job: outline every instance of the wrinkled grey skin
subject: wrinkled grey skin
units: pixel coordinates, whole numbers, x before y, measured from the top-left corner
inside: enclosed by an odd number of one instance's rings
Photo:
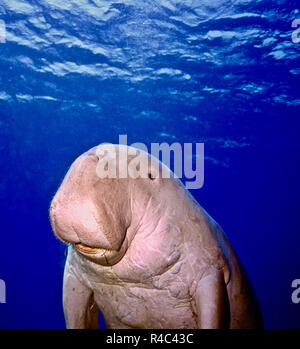
[[[50,216],[52,227],[56,236],[65,243],[69,243],[68,255],[65,267],[63,287],[63,304],[67,328],[98,328],[98,307],[103,314],[107,328],[216,328],[254,328],[261,327],[260,311],[246,276],[236,256],[220,227],[191,196],[178,179],[172,178],[152,178],[152,169],[149,164],[149,178],[130,178],[100,179],[95,172],[99,158],[95,147],[78,158],[72,165],[55,196],[50,206]],[[123,157],[125,146],[115,145],[118,155]],[[149,154],[140,152],[143,156],[150,158]]]

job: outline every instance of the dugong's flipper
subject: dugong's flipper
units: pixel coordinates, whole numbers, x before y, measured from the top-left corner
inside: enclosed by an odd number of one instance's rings
[[[206,329],[215,329],[228,328],[229,324],[228,299],[226,290],[226,286],[224,280],[223,272],[218,270],[213,270],[201,279],[197,286],[197,288],[194,296],[196,305],[196,309],[198,316],[198,324],[199,328]]]
[[[99,318],[98,307],[94,301],[93,292],[79,281],[77,277],[74,272],[70,262],[70,258],[72,253],[70,249],[69,250],[68,257],[65,265],[63,285],[63,304],[66,323],[66,327],[70,329],[95,329],[99,328],[98,322]]]

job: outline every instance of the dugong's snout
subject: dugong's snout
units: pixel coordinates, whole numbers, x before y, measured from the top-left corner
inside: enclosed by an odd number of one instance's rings
[[[99,204],[96,206],[91,200],[87,201],[67,200],[64,197],[62,200],[59,190],[51,203],[49,210],[49,215],[52,228],[55,236],[62,242],[73,246],[75,250],[85,257],[103,265],[112,265],[116,263],[123,257],[127,250],[128,246],[128,242],[126,237],[127,225],[122,225],[122,229],[117,229],[117,225],[109,224],[111,221],[106,208]]]
[[[52,229],[56,237],[63,242],[73,245],[76,251],[83,255],[88,256],[94,260],[99,259],[99,263],[107,264],[114,263],[121,258],[126,253],[128,246],[132,239],[138,223],[139,218],[135,217],[136,221],[132,222],[131,188],[136,186],[130,184],[130,180],[126,178],[121,180],[114,178],[102,178],[98,176],[97,169],[98,156],[95,155],[95,150],[93,149],[82,155],[73,163],[60,186],[51,203],[49,212]]]
[[[99,212],[93,203],[89,201],[81,202],[72,201],[67,204],[54,199],[50,207],[50,220],[53,231],[56,237],[64,243],[74,244],[79,249],[85,252],[93,252],[93,249],[118,250],[122,242],[123,238],[117,239],[116,234],[109,234],[109,229],[106,228],[98,214]]]

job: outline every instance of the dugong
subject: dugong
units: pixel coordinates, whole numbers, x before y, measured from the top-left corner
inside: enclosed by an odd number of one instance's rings
[[[118,329],[146,328],[151,329],[183,329],[260,328],[262,324],[259,306],[247,276],[221,228],[197,202],[170,170],[158,160],[146,152],[122,145],[111,145],[119,160],[124,158],[127,163],[134,161],[134,156],[127,156],[130,151],[135,150],[143,163],[147,163],[147,174],[136,178],[132,176],[111,178],[102,178],[97,172],[98,163],[103,157],[105,144],[91,149],[77,158],[67,173],[51,203],[49,212],[52,228],[57,238],[69,245],[63,280],[63,306],[67,328],[98,328],[99,317],[98,309],[102,313],[107,328]],[[162,170],[169,171],[169,178],[162,178]]]

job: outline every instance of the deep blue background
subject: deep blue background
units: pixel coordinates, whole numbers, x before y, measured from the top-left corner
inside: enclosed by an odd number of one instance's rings
[[[300,15],[295,1],[181,1],[177,0],[71,1],[39,1],[1,0],[0,19],[5,20],[7,33],[6,43],[0,44],[0,208],[1,215],[0,276],[7,284],[7,304],[0,304],[0,328],[64,328],[61,298],[65,247],[53,237],[48,218],[49,203],[66,171],[77,156],[91,147],[102,142],[118,142],[118,134],[128,134],[128,142],[205,142],[205,186],[192,192],[199,202],[223,227],[248,272],[258,296],[267,328],[300,328],[300,304],[291,303],[291,281],[300,277],[299,248],[300,244],[299,223],[299,152],[300,148],[299,133],[299,45],[291,41],[291,22]]]

